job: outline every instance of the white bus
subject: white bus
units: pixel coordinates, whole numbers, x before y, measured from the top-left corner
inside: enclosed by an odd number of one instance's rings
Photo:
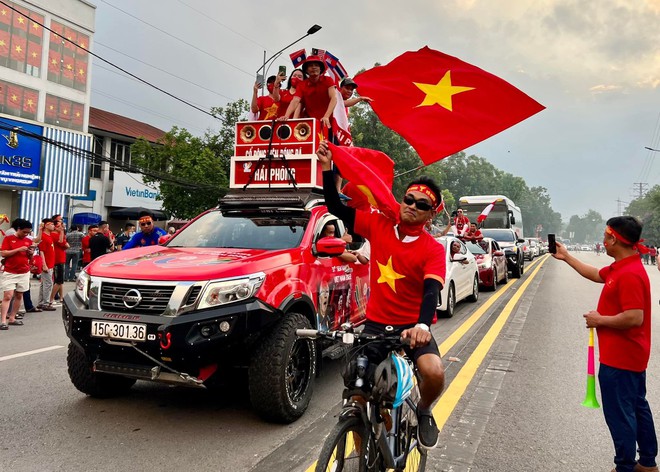
[[[477,196],[464,196],[459,199],[458,206],[463,209],[465,215],[469,218],[470,222],[477,223],[477,218],[486,207],[491,203],[496,202],[493,208],[486,219],[482,223],[481,228],[507,228],[514,229],[519,238],[523,238],[523,224],[521,211],[512,200],[505,196],[501,195],[481,195]]]

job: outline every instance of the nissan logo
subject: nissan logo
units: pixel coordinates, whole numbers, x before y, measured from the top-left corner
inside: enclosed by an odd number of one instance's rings
[[[124,304],[128,309],[137,307],[142,300],[142,297],[140,293],[137,289],[131,289],[126,292],[122,298]]]

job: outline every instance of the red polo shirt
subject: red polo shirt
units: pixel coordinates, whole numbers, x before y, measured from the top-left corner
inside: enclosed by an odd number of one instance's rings
[[[423,231],[419,236],[400,240],[395,229],[394,223],[382,214],[357,210],[355,222],[355,231],[369,240],[371,249],[370,265],[370,295],[367,307],[367,319],[385,324],[398,325],[416,324],[418,320],[422,301],[424,280],[431,277],[444,284],[446,265],[446,258],[444,246],[436,241],[429,233]]]
[[[605,327],[597,328],[599,346],[600,362],[611,367],[637,372],[646,370],[650,354],[651,326],[651,290],[648,276],[638,255],[635,254],[601,269],[598,273],[605,283],[599,301],[597,311],[603,316],[613,316],[627,310],[642,309],[644,318],[642,325],[624,330]]]
[[[307,79],[300,83],[296,89],[295,96],[301,99],[303,115],[309,117],[319,120],[323,118],[327,111],[330,100],[328,89],[334,87],[334,80],[328,76],[323,75],[319,78],[318,82],[314,83]]]
[[[57,231],[53,231],[50,235],[53,242],[55,254],[55,264],[66,264],[66,247],[67,241],[65,236],[60,244],[60,233]]]
[[[30,271],[30,266],[27,252],[19,252],[5,258],[4,267],[5,272],[15,274],[24,274]],[[14,235],[9,235],[4,238],[0,250],[13,250],[20,247],[30,247],[32,244],[32,240],[26,237],[20,238]]]

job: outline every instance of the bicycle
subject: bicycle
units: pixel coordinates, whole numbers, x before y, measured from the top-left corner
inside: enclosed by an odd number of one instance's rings
[[[322,331],[310,329],[299,329],[296,334],[300,337],[314,339],[324,339],[350,347],[342,375],[344,379],[343,405],[336,424],[326,439],[320,453],[315,472],[339,471],[378,472],[387,470],[421,472],[426,469],[427,451],[419,445],[417,437],[417,403],[419,396],[417,385],[417,372],[411,360],[401,353],[408,340],[403,340],[397,335],[368,335],[352,332],[351,326],[343,325],[343,330],[331,331]],[[378,363],[370,346],[387,351],[386,359]]]

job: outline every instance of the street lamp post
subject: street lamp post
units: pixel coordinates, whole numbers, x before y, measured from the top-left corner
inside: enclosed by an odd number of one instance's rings
[[[297,43],[302,40],[308,36],[313,34],[319,31],[322,27],[319,25],[315,24],[307,30],[306,34],[284,47],[267,59],[266,58],[266,52],[264,49],[264,60],[262,65],[256,72],[257,75],[261,71],[264,78],[262,85],[262,95],[265,86],[266,78],[267,71],[271,64],[270,63],[279,57],[283,51]]]

